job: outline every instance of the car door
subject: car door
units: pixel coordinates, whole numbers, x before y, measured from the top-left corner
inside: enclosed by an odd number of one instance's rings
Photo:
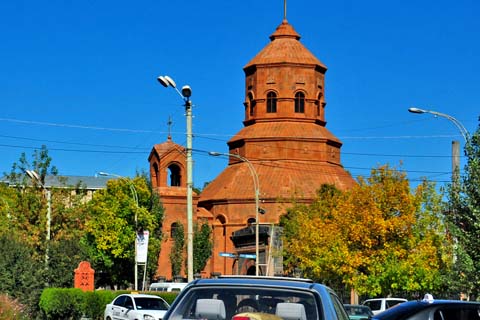
[[[133,309],[133,302],[130,296],[119,296],[114,302],[112,315],[114,320],[129,320],[128,315],[130,310]]]

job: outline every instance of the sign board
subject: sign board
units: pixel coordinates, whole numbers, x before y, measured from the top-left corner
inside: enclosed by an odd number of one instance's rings
[[[233,253],[221,252],[219,254],[220,258],[221,257],[236,258],[237,256],[237,255]]]
[[[136,242],[137,249],[136,252],[136,262],[139,263],[146,263],[147,261],[148,249],[149,231],[144,230],[142,234],[142,232],[137,233]]]
[[[256,255],[254,254],[240,254],[239,257],[241,258],[252,259],[256,259]]]

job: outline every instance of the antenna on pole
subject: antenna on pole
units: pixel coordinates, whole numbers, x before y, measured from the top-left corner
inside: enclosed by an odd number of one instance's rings
[[[283,20],[287,20],[287,0],[284,0],[284,16]]]

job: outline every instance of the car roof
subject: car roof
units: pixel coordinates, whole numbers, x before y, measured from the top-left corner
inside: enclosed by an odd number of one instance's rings
[[[227,276],[214,279],[199,279],[192,282],[191,284],[198,286],[203,285],[207,286],[212,285],[233,285],[246,286],[251,285],[258,286],[283,287],[287,287],[303,289],[310,289],[322,287],[323,288],[327,288],[326,286],[316,283],[309,279],[296,278],[278,277],[267,277],[245,276]]]
[[[424,301],[410,301],[402,303],[391,308],[373,317],[372,319],[380,319],[385,320],[392,319],[396,319],[397,314],[401,313],[403,315],[415,314],[417,312],[421,310],[436,306],[461,305],[477,305],[480,309],[480,302],[467,301],[455,300],[444,300]]]
[[[407,299],[403,298],[391,297],[387,297],[389,298],[375,298],[364,300],[367,301],[371,301],[388,300],[402,300],[407,301]]]
[[[118,296],[129,296],[135,298],[156,298],[164,300],[162,298],[156,295],[145,294],[137,293],[125,293],[127,294],[122,294]]]

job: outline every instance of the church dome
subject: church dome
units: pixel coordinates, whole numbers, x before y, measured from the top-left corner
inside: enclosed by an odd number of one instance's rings
[[[275,64],[284,63],[297,64],[316,65],[326,70],[326,66],[311,53],[300,41],[300,35],[294,30],[293,26],[288,23],[287,20],[283,20],[274,33],[270,36],[271,42],[258,53],[243,69],[247,69],[255,65]]]

